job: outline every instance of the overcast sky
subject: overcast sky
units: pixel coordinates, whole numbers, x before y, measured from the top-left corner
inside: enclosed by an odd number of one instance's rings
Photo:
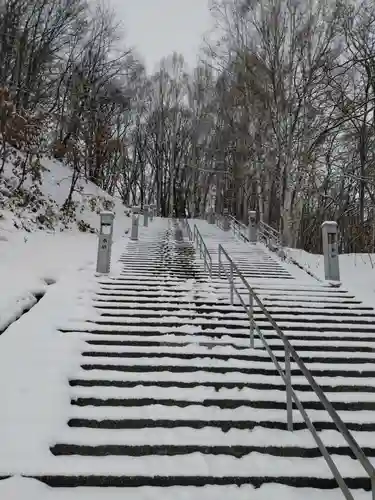
[[[181,53],[190,67],[194,66],[204,33],[211,28],[211,19],[208,5],[210,0],[110,0],[111,4],[124,24],[128,44],[135,47],[146,65],[148,72],[154,71],[161,58],[175,51]]]

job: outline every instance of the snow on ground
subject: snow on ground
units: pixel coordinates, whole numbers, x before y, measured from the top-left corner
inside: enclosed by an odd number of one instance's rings
[[[147,487],[129,488],[125,491],[121,488],[65,488],[53,489],[35,480],[17,476],[0,482],[0,497],[9,500],[121,500],[128,498],[135,500],[156,500],[160,498],[164,500],[216,500],[222,497],[224,489],[226,497],[235,500],[269,500],[275,498],[282,500],[300,500],[305,497],[311,500],[322,500],[322,491],[309,488],[291,488],[287,486],[275,484],[266,484],[257,489],[249,485],[240,487],[230,486],[183,487],[153,488]],[[341,492],[337,490],[324,490],[324,500],[342,500],[343,496]],[[355,500],[368,500],[371,493],[361,490],[353,492]]]
[[[17,209],[17,215],[8,210],[0,210],[0,332],[25,311],[34,305],[47,289],[49,284],[56,282],[67,273],[83,269],[92,269],[96,266],[97,235],[89,232],[80,232],[75,221],[68,230],[63,230],[61,223],[57,223],[53,230],[38,230],[35,224],[35,214],[27,208],[22,212]],[[128,211],[119,200],[109,196],[92,183],[81,180],[78,184],[79,192],[75,193],[73,199],[77,202],[76,215],[77,221],[82,220],[96,230],[99,228],[99,213],[103,206],[103,200],[113,201],[115,214],[114,237],[114,245],[124,236],[125,231],[129,229],[131,221],[127,215]],[[56,201],[57,209],[62,206],[68,194],[71,176],[69,168],[54,160],[44,159],[44,164],[43,181],[40,188],[46,198]]]
[[[358,254],[343,254],[339,256],[340,270],[340,276],[343,286],[355,295],[358,299],[363,301],[367,305],[375,307],[375,254],[370,254],[360,253]],[[288,257],[291,257],[310,271],[320,279],[324,280],[324,260],[323,255],[312,254],[302,250],[292,249],[288,249],[287,252]]]
[[[31,462],[40,454],[45,455],[56,432],[66,425],[66,413],[70,401],[67,381],[68,375],[79,364],[80,340],[75,336],[65,336],[56,329],[78,310],[82,311],[86,306],[84,292],[93,288],[97,280],[95,276],[98,241],[97,233],[80,232],[76,224],[63,231],[59,225],[53,230],[38,230],[28,217],[33,214],[25,209],[24,213],[0,210],[0,397],[2,404],[0,415],[0,476],[10,466],[22,462]],[[114,268],[129,236],[130,219],[126,214],[127,210],[118,201],[114,200],[115,223],[112,256]],[[99,226],[99,214],[102,204],[100,198],[94,211],[83,202],[85,196],[110,198],[90,183],[86,183],[82,192],[75,195],[78,215],[97,230]],[[46,196],[55,197],[61,206],[66,196],[59,182],[69,177],[71,171],[62,165],[51,161],[42,187]],[[0,482],[1,487],[6,493],[0,489],[0,499],[19,500],[17,489]]]
[[[98,239],[97,234],[83,233],[77,231],[51,232],[39,231],[30,233],[20,230],[10,230],[7,234],[7,241],[0,241],[0,332],[3,330],[23,312],[33,306],[37,301],[36,297],[42,295],[47,289],[49,284],[57,282],[68,273],[74,273],[83,270],[95,271]],[[128,236],[124,234],[130,223],[130,219],[125,217],[116,217],[114,229],[113,261],[116,261],[116,256],[123,248],[124,242]],[[97,228],[99,225],[99,216],[97,216]]]
[[[69,231],[28,231],[15,229],[13,224],[14,216],[5,212],[5,218],[0,221],[0,331],[7,328],[0,338],[0,397],[3,405],[0,414],[0,475],[7,470],[23,471],[37,460],[50,459],[49,447],[65,427],[71,410],[68,377],[79,366],[83,335],[61,334],[56,328],[75,315],[84,316],[89,293],[96,285],[95,270],[97,246],[97,235],[73,229]],[[123,489],[95,488],[52,489],[42,483],[18,476],[0,482],[0,498],[15,500],[115,500],[125,497]],[[340,256],[342,278],[345,286],[368,299],[374,297],[375,288],[373,284],[375,256]],[[320,500],[322,491],[294,489],[279,485],[265,485],[258,489],[250,487],[226,487],[227,495],[234,500],[264,500],[276,496],[290,500],[296,500],[308,496],[309,500]],[[208,487],[204,488],[139,488],[126,490],[126,495],[135,500],[149,500],[161,497],[166,500],[216,499],[223,488]],[[125,215],[123,206],[116,202],[115,207],[116,214],[113,253],[114,271],[118,267],[115,263],[123,250],[129,236],[130,218]],[[319,276],[323,277],[322,257],[290,249],[291,255]],[[50,187],[66,171],[61,165],[51,169]],[[91,225],[98,228],[100,216],[86,209],[83,214]],[[338,500],[343,497],[338,490],[324,492],[324,500]],[[355,500],[367,500],[369,493],[360,491],[355,493]],[[31,307],[30,311],[8,327],[24,310]],[[35,305],[37,297],[46,292],[45,296]],[[88,184],[87,191],[98,189]],[[92,314],[88,308],[85,313]]]
[[[79,334],[65,334],[58,331],[58,327],[68,323],[68,319],[78,314],[89,318],[92,312],[89,298],[97,283],[95,274],[97,245],[97,235],[75,231],[51,233],[39,231],[31,233],[13,229],[9,234],[8,241],[0,241],[0,300],[2,327],[11,322],[0,337],[0,397],[2,404],[0,415],[0,476],[5,475],[10,471],[21,472],[27,464],[40,463],[51,458],[49,449],[66,425],[70,403],[68,378],[79,366],[83,342]],[[49,489],[42,485],[15,478],[9,481],[0,481],[0,498],[12,500],[43,500],[44,492],[49,499]],[[126,233],[131,220],[123,215],[116,218],[112,258],[114,274],[119,266],[116,262],[123,251],[129,237]],[[17,321],[13,321],[25,306],[32,308]],[[44,297],[32,307],[37,293],[46,291]],[[141,237],[148,230],[141,227]]]

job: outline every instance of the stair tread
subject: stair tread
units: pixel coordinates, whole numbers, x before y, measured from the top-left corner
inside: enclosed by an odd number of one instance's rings
[[[271,477],[296,477],[300,476],[330,478],[331,474],[323,457],[309,458],[288,458],[266,455],[254,452],[239,459],[232,457],[195,453],[179,456],[157,456],[135,457],[118,456],[90,457],[68,456],[56,457],[48,464],[43,464],[42,471],[38,464],[31,463],[25,466],[24,474],[29,475],[41,474],[46,475],[52,474],[83,475],[98,474],[108,476],[172,476],[176,475],[183,476],[236,477],[240,476]],[[344,477],[366,477],[366,473],[357,462],[346,456],[335,456],[335,461]]]
[[[79,428],[68,428],[59,434],[59,443],[67,443],[92,446],[105,445],[169,445],[173,444],[182,446],[192,444],[210,446],[220,445],[227,446],[255,446],[264,448],[274,446],[281,447],[295,447],[316,448],[316,444],[309,430],[305,429],[292,432],[287,432],[275,429],[268,429],[266,433],[261,427],[257,427],[250,431],[243,429],[231,429],[227,433],[217,428],[194,429],[186,427],[179,427],[174,429],[161,428],[156,432],[153,428],[137,429],[101,429]],[[334,430],[324,430],[319,432],[320,437],[327,446],[345,446],[345,440],[339,432]],[[352,432],[353,436],[358,442],[360,446],[375,446],[375,437],[373,432]]]
[[[77,418],[96,419],[100,420],[107,419],[139,419],[143,418],[179,420],[187,419],[198,420],[205,419],[211,421],[217,420],[229,422],[236,421],[241,421],[244,419],[257,421],[266,420],[269,422],[286,422],[286,407],[278,409],[270,408],[264,409],[262,408],[242,407],[231,409],[223,409],[216,406],[203,406],[199,404],[193,404],[183,407],[154,404],[156,405],[138,406],[71,406],[68,411],[69,418],[73,419]],[[337,412],[346,423],[350,422],[359,424],[370,423],[375,424],[375,416],[374,411],[364,410],[360,411],[338,410]],[[312,409],[308,411],[311,419],[325,421],[329,418],[326,411]],[[294,422],[305,422],[297,410],[294,410],[293,416]]]

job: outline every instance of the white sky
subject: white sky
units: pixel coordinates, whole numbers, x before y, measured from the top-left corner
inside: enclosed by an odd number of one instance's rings
[[[202,38],[212,25],[208,4],[210,0],[109,0],[124,25],[128,44],[135,47],[146,65],[147,71],[152,72],[156,69],[161,59],[174,51],[182,54],[185,60],[191,68],[195,65],[198,52],[202,42]]]

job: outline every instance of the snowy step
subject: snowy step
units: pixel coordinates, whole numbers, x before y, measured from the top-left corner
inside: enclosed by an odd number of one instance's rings
[[[363,307],[362,302],[358,300],[352,299],[345,297],[298,297],[300,298],[292,297],[287,297],[280,294],[273,297],[260,297],[263,304],[267,308],[271,306],[304,307],[309,306],[315,308],[327,307],[345,306],[357,305]],[[229,292],[216,292],[217,301],[222,301],[229,304]],[[248,292],[240,294],[243,301],[248,305]],[[234,305],[239,305],[240,301],[235,293],[234,300]],[[199,290],[198,293],[201,297],[204,297],[203,290]],[[372,308],[367,310],[373,310]]]
[[[286,431],[287,427],[286,418],[283,418],[284,411],[279,416],[272,413],[270,418],[266,418],[263,413],[257,415],[254,410],[251,416],[242,414],[242,418],[235,418],[233,419],[220,417],[215,413],[215,419],[213,415],[207,417],[197,414],[189,418],[189,413],[184,416],[180,414],[180,418],[171,413],[161,416],[160,418],[152,413],[145,418],[144,413],[137,417],[117,415],[115,417],[95,415],[90,414],[86,415],[78,414],[73,418],[68,421],[69,427],[80,428],[105,429],[163,429],[167,428],[172,429],[183,427],[195,429],[212,428],[218,428],[226,432],[232,429],[244,429],[250,431],[258,427],[265,429],[275,429]],[[373,419],[368,419],[360,422],[356,419],[346,419],[345,424],[350,431],[367,432],[375,432],[375,425]],[[336,425],[324,416],[318,420],[314,420],[314,426],[318,431],[325,430],[336,430]],[[305,422],[301,420],[294,419],[293,427],[294,431],[307,429]],[[266,410],[269,415],[271,410]],[[264,412],[264,410],[257,411]]]
[[[61,332],[74,334],[81,333],[88,333],[91,335],[115,335],[119,337],[137,335],[145,338],[149,337],[162,339],[163,337],[184,337],[189,340],[188,336],[190,335],[192,340],[199,337],[199,341],[210,341],[213,339],[222,339],[226,341],[242,340],[240,346],[249,341],[249,328],[244,328],[234,329],[222,327],[212,328],[201,325],[185,325],[180,323],[178,327],[172,326],[163,326],[154,323],[150,326],[145,325],[139,326],[135,325],[111,324],[97,324],[94,322],[82,322],[78,324],[72,324],[70,328],[60,328]],[[360,335],[352,336],[347,333],[340,335],[331,333],[340,330],[336,328],[318,331],[313,328],[306,328],[302,331],[288,327],[287,337],[292,341],[293,339],[309,341],[323,341],[327,340],[340,342],[342,340],[364,342],[375,342],[375,336],[372,331],[360,330]],[[267,338],[278,338],[277,333],[271,329],[267,333]],[[261,330],[268,330],[266,327]],[[349,332],[354,331],[350,328]]]
[[[222,313],[219,308],[215,311],[211,311],[180,301],[180,306],[178,310],[171,307],[166,309],[161,308],[143,307],[139,309],[132,307],[128,308],[124,308],[120,306],[111,307],[111,303],[104,301],[94,305],[98,318],[111,316],[113,317],[143,320],[147,319],[156,318],[157,323],[163,320],[168,320],[181,317],[180,323],[193,323],[199,321],[209,321],[225,325],[230,325],[234,328],[249,321],[247,312],[232,312],[228,310]],[[335,314],[325,314],[324,311],[312,313],[311,315],[309,310],[304,313],[294,315],[291,311],[284,310],[276,311],[267,313],[278,323],[291,324],[299,323],[303,324],[307,322],[312,324],[316,323],[317,328],[323,324],[338,324],[341,326],[347,324],[367,325],[373,328],[375,323],[372,318],[365,315],[357,315],[345,314],[338,312]],[[265,323],[268,324],[268,318],[261,310],[254,310],[254,320],[260,325]],[[303,321],[306,316],[306,322]],[[137,318],[137,311],[139,314]]]
[[[95,302],[115,302],[127,304],[130,308],[139,306],[146,307],[152,307],[157,304],[162,304],[165,306],[173,306],[181,303],[185,305],[200,307],[219,307],[223,310],[244,311],[243,306],[239,304],[230,305],[229,302],[219,298],[215,302],[207,300],[195,299],[190,299],[186,297],[182,297],[178,300],[171,300],[165,301],[165,298],[155,297],[152,304],[147,298],[140,297],[137,301],[133,296],[127,297],[122,294],[117,293],[99,292],[95,292]],[[282,310],[286,308],[292,312],[297,311],[329,311],[333,313],[336,311],[348,311],[357,313],[373,311],[373,308],[363,306],[361,302],[354,306],[347,302],[343,304],[339,302],[335,305],[323,303],[306,303],[302,302],[301,304],[295,304],[291,303],[287,305],[281,304],[271,304],[266,308],[269,312]]]
[[[162,400],[173,400],[179,402],[185,402],[189,401],[196,402],[211,401],[213,406],[215,406],[214,400],[218,402],[218,406],[223,406],[223,401],[228,400],[233,400],[240,403],[244,401],[260,403],[265,402],[270,402],[285,403],[285,391],[273,390],[271,385],[265,392],[263,389],[237,388],[230,389],[222,388],[218,391],[211,387],[197,387],[183,389],[175,387],[155,387],[139,385],[135,388],[109,387],[76,387],[70,391],[72,400],[96,399],[104,402],[107,400],[118,400],[115,404],[121,405],[120,400],[144,400],[148,398]],[[357,403],[361,403],[361,409],[374,409],[375,399],[375,393],[348,392],[342,393],[334,393],[330,394],[329,398],[332,403],[339,403],[340,408],[346,409],[350,409],[350,405]],[[302,403],[319,401],[318,396],[312,391],[309,392],[305,391],[300,394],[293,385]],[[347,403],[347,406],[340,404]]]
[[[316,449],[316,444],[311,434],[307,429],[290,432],[286,432],[275,429],[270,429],[266,432],[260,427],[250,431],[242,429],[231,429],[227,433],[217,428],[194,429],[185,427],[170,429],[159,429],[156,433],[154,429],[109,429],[105,430],[88,428],[67,428],[60,435],[60,443],[73,443],[84,446],[117,445],[154,445],[159,446],[173,444],[184,446],[194,443],[206,446],[213,446],[219,444],[225,446],[235,446],[242,445],[263,448],[273,447],[276,443],[278,447],[302,447],[306,449]],[[325,430],[318,433],[326,446],[336,447],[345,445],[345,440],[338,431],[330,430]],[[375,435],[370,432],[354,432],[353,436],[361,447],[375,447]]]
[[[128,358],[135,359],[144,358],[153,359],[169,357],[174,359],[195,360],[210,359],[214,360],[231,361],[238,360],[252,362],[262,361],[270,359],[267,351],[259,349],[248,351],[245,355],[244,353],[232,352],[229,348],[223,349],[214,348],[209,350],[203,347],[200,349],[193,346],[189,349],[180,349],[172,347],[159,347],[154,348],[148,347],[143,349],[137,348],[114,346],[103,346],[100,348],[96,346],[83,352],[81,356],[92,358]],[[299,350],[299,355],[305,364],[312,363],[342,364],[349,363],[352,365],[363,363],[374,363],[375,359],[375,353],[362,353],[360,352],[353,354],[339,352],[335,351],[328,354],[324,352],[313,352],[305,354]],[[279,362],[283,362],[285,357],[283,351],[274,355]]]
[[[100,351],[87,351],[83,353],[82,361],[86,363],[90,361],[95,363],[104,365],[113,364],[124,366],[138,367],[147,366],[151,368],[157,366],[171,366],[171,369],[179,367],[197,368],[208,369],[212,368],[227,369],[237,369],[241,371],[252,368],[273,369],[274,365],[266,351],[254,350],[254,355],[246,355],[238,354],[234,356],[206,353],[185,353],[158,351],[160,352],[138,352],[128,353],[125,351],[121,353]],[[332,357],[330,361],[325,362],[325,358],[316,357],[309,361],[307,356],[306,366],[311,370],[324,370],[331,368],[332,371],[348,369],[348,372],[354,370],[365,372],[365,369],[375,368],[373,358],[356,358],[359,360],[352,362],[350,358],[342,357],[336,359]],[[284,356],[278,356],[280,366],[283,366]],[[291,363],[292,368],[297,366],[292,358]],[[332,362],[333,367],[326,367],[330,362]],[[347,365],[350,360],[350,366]]]
[[[113,316],[134,317],[141,318],[145,317],[149,318],[178,317],[182,318],[193,319],[199,314],[199,317],[212,320],[231,321],[248,321],[248,315],[243,309],[243,313],[239,312],[231,312],[221,313],[220,311],[212,312],[196,308],[186,309],[163,310],[163,309],[156,310],[151,308],[135,310],[124,308],[120,305],[116,306],[109,304],[104,304],[98,305],[94,304],[97,313],[102,316]],[[343,314],[330,315],[320,314],[311,315],[307,313],[299,315],[301,317],[287,317],[290,312],[284,311],[279,313],[273,313],[272,318],[278,323],[281,321],[295,322],[310,323],[318,322],[319,324],[330,323],[337,323],[373,325],[375,317],[361,315],[354,316]],[[257,322],[261,320],[267,320],[263,312],[258,311],[254,311],[254,320]]]
[[[155,336],[143,338],[136,335],[128,335],[124,337],[117,335],[110,336],[106,335],[102,337],[97,336],[92,337],[90,333],[84,334],[80,337],[89,345],[144,347],[182,347],[191,349],[195,346],[202,346],[208,349],[223,348],[223,347],[232,348],[236,351],[241,350],[247,350],[250,348],[249,341],[239,342],[230,341],[221,339],[209,340],[200,335],[186,336],[186,338],[170,335],[169,339],[165,340],[155,332]],[[322,343],[324,343],[324,351],[329,352],[341,351],[344,352],[375,352],[375,342],[367,341],[356,337],[352,338],[341,338],[337,340],[330,338],[307,337],[307,340],[290,339],[292,345],[297,348],[299,353],[315,351],[321,353]],[[284,351],[284,344],[277,334],[271,335],[270,333],[267,337],[267,341],[274,351]],[[263,349],[261,341],[255,338],[255,347],[258,349]]]
[[[155,332],[155,336],[148,336],[144,338],[132,335],[127,335],[125,339],[118,335],[110,336],[108,335],[101,338],[95,337],[89,337],[89,333],[80,337],[90,345],[145,347],[183,347],[190,348],[195,345],[200,345],[210,349],[225,347],[232,348],[236,351],[240,350],[249,349],[249,340],[244,339],[243,343],[233,339],[230,341],[219,338],[214,340],[205,338],[202,334],[191,337],[183,338],[177,336],[171,335],[168,340],[161,338]],[[345,352],[364,352],[373,353],[375,349],[374,343],[365,339],[349,338],[342,339],[341,337],[337,340],[325,337],[321,338],[312,336],[301,340],[290,338],[291,344],[297,349],[299,353],[317,351],[320,356],[322,346],[327,353],[338,351]],[[284,344],[277,334],[267,335],[267,341],[274,351],[284,351]],[[264,349],[262,342],[256,336],[255,341],[255,347],[258,349]]]
[[[203,487],[187,486],[154,487],[146,486],[126,488],[126,496],[132,500],[155,500],[161,498],[165,500],[211,500],[235,500],[268,500],[278,495],[289,500],[300,500],[301,489],[290,487],[279,484],[265,484],[258,489],[251,485],[243,485],[239,487],[235,485],[217,486],[206,485]],[[53,494],[53,500],[101,500],[124,500],[124,489],[116,487],[92,488],[88,487],[62,488],[55,488],[52,493],[49,487],[37,480],[27,478],[13,477],[0,485],[5,491],[4,498],[18,498],[17,494],[22,495],[25,490],[31,498],[45,498],[45,494],[49,499]],[[342,500],[342,492],[336,488],[332,490],[324,490],[324,500]],[[368,500],[368,492],[359,490],[352,490],[355,500]],[[308,500],[321,500],[321,491],[310,488]],[[54,485],[61,485],[64,478],[54,476]],[[52,482],[52,478],[48,477],[49,481]]]
[[[91,321],[99,325],[112,325],[153,326],[160,326],[177,327],[185,324],[185,325],[209,328],[225,328],[235,330],[249,328],[249,319],[228,321],[220,318],[206,318],[201,315],[193,319],[186,320],[177,316],[149,317],[136,317],[124,315],[112,315],[104,313]],[[292,322],[289,318],[276,321],[278,325],[285,333],[290,330],[299,331],[315,331],[326,332],[330,331],[337,332],[375,332],[375,325],[370,322],[344,322],[331,320],[321,321],[314,320],[306,321],[296,319]],[[257,319],[256,324],[261,331],[273,330],[273,326],[267,320]]]
[[[147,411],[153,406],[161,406],[171,408],[181,408],[196,407],[200,406],[204,408],[219,408],[223,410],[247,409],[280,410],[286,410],[285,398],[279,397],[280,401],[268,399],[256,399],[261,396],[247,399],[232,398],[222,399],[216,398],[199,400],[183,399],[184,390],[179,399],[162,398],[154,397],[135,397],[131,398],[109,397],[102,399],[98,397],[74,397],[71,401],[72,405],[82,407],[100,407],[115,408],[119,407],[129,409],[147,407]],[[357,399],[345,402],[341,401],[331,401],[334,408],[338,411],[352,412],[359,411],[375,411],[375,401],[359,400]],[[313,401],[304,397],[303,406],[308,410],[319,410],[322,406],[319,400]],[[375,414],[373,414],[370,421],[374,421]]]
[[[331,473],[323,457],[309,458],[302,458],[296,457],[291,460],[286,457],[272,456],[254,452],[241,458],[199,453],[177,456],[117,457],[109,456],[98,458],[72,456],[64,457],[55,457],[49,464],[45,464],[43,470],[38,470],[38,464],[29,464],[23,474],[30,475],[41,474],[45,475],[62,474],[77,476],[98,475],[110,477],[115,476],[131,478],[136,477],[172,478],[181,475],[194,484],[194,479],[205,478],[211,478],[211,484],[215,484],[219,478],[227,478],[227,484],[236,483],[235,478],[243,478],[239,484],[250,483],[252,477],[276,478],[281,477],[289,478],[291,484],[298,482],[298,478],[309,478],[313,480],[317,478],[330,479]],[[363,482],[367,475],[358,462],[346,456],[334,456],[335,461],[344,477],[352,477],[362,478],[361,485],[368,485],[368,481]]]
[[[184,462],[175,465],[182,468],[181,476],[172,476],[152,475],[151,471],[149,476],[134,474],[133,470],[125,475],[122,476],[120,471],[117,476],[115,471],[110,473],[104,472],[93,474],[81,472],[76,473],[72,470],[70,474],[61,472],[60,474],[51,472],[30,475],[24,477],[32,477],[44,482],[50,486],[63,488],[96,487],[103,488],[107,490],[111,488],[126,488],[126,492],[135,488],[138,494],[142,488],[147,489],[152,499],[156,489],[170,489],[176,486],[177,498],[181,498],[181,488],[193,487],[199,491],[194,493],[201,499],[200,489],[204,487],[206,493],[206,488],[215,485],[219,485],[219,496],[209,497],[213,499],[227,498],[228,492],[227,488],[236,485],[237,489],[243,491],[244,486],[249,485],[256,488],[266,485],[272,487],[271,494],[278,495],[279,485],[287,486],[286,492],[297,488],[300,496],[300,488],[316,489],[318,491],[331,489],[335,490],[335,496],[327,497],[336,500],[342,499],[342,493],[337,491],[337,484],[336,479],[307,476],[299,477],[281,476],[247,476],[243,475],[239,476],[224,475],[216,476],[191,476],[186,474],[189,464]],[[365,477],[355,477],[348,473],[348,477],[344,476],[344,480],[350,489],[370,490],[370,480]],[[369,493],[365,497],[360,490],[361,497],[354,496],[356,500],[367,500]],[[256,497],[251,492],[251,499],[260,498],[264,500],[270,498],[269,496]],[[291,459],[283,459],[289,463],[289,467],[294,468]],[[207,465],[213,469],[216,465],[210,460]],[[69,468],[74,469],[76,465],[72,463]],[[70,457],[63,457],[64,463]],[[253,464],[248,463],[249,471]],[[171,457],[175,463],[177,457]],[[297,494],[293,498],[300,500]],[[299,459],[302,460],[319,460],[315,459]],[[195,500],[196,496],[188,497]],[[193,460],[197,454],[192,454]],[[128,458],[132,460],[137,460],[133,457]],[[237,499],[236,492],[233,498]],[[152,469],[152,464],[147,465]],[[113,462],[117,462],[118,456]],[[111,468],[111,462],[107,466]],[[241,500],[245,497],[241,496]]]
[[[173,387],[179,384],[191,384],[194,386],[204,385],[216,387],[226,387],[226,384],[232,387],[254,387],[274,389],[276,387],[285,392],[285,384],[283,383],[279,374],[265,373],[248,375],[240,372],[233,372],[224,376],[220,373],[202,371],[192,372],[181,372],[171,373],[167,371],[161,372],[145,372],[141,375],[136,372],[113,372],[94,369],[80,372],[79,379],[86,381],[96,381],[96,385],[109,385],[118,383],[120,387],[138,383],[140,385],[149,383],[157,385],[160,383],[165,383]],[[340,392],[342,386],[347,391],[372,391],[375,383],[373,377],[350,377],[344,376],[330,377],[317,375],[315,378],[319,385],[325,386],[331,390]],[[293,377],[293,387],[297,390],[309,390],[307,384],[306,378],[298,374]]]
[[[144,360],[143,364],[138,359],[136,365],[129,363],[125,363],[123,359],[117,359],[116,364],[109,363],[107,359],[95,359],[95,363],[86,363],[81,365],[82,370],[103,370],[139,373],[152,372],[188,373],[200,371],[204,371],[223,374],[237,372],[251,375],[255,374],[274,375],[278,374],[276,368],[272,368],[270,364],[262,363],[258,363],[251,368],[234,366],[220,365],[213,366],[209,362],[204,366],[204,360],[200,360],[199,365],[195,364],[184,364],[181,359],[177,364],[174,359],[172,363],[167,363],[164,359],[160,360],[160,364],[155,361],[151,364],[149,360]],[[316,363],[308,367],[313,376],[319,376],[334,377],[346,375],[353,377],[369,378],[375,376],[375,369],[370,369],[364,370],[362,365],[352,365],[349,370],[347,364],[340,365],[336,365],[334,369]],[[299,368],[293,369],[291,371],[292,376],[296,375],[300,372]],[[373,363],[366,363],[369,367],[373,367]]]
[[[69,455],[94,457],[113,456],[139,457],[158,456],[162,457],[167,456],[169,457],[187,455],[198,453],[210,456],[220,456],[233,457],[239,459],[255,453],[263,454],[269,457],[302,458],[314,458],[321,457],[321,452],[317,446],[314,448],[307,448],[300,446],[274,446],[236,445],[226,446],[221,444],[219,445],[191,444],[181,445],[170,444],[164,445],[154,445],[144,444],[140,445],[118,444],[105,444],[101,445],[60,443],[51,447],[52,454],[56,456],[69,456]],[[327,451],[333,456],[346,456],[352,458],[353,454],[348,446],[327,446]],[[369,457],[375,457],[375,449],[368,447],[364,447],[363,450]]]
[[[163,285],[138,285],[134,284],[130,286],[123,285],[117,284],[104,284],[100,285],[100,290],[104,290],[123,291],[127,293],[132,292],[148,292],[156,293],[160,291],[158,290],[163,290],[167,292],[167,293],[176,291],[183,292],[188,292],[192,289],[188,284],[180,283],[181,284],[172,285],[171,287],[167,287]]]

